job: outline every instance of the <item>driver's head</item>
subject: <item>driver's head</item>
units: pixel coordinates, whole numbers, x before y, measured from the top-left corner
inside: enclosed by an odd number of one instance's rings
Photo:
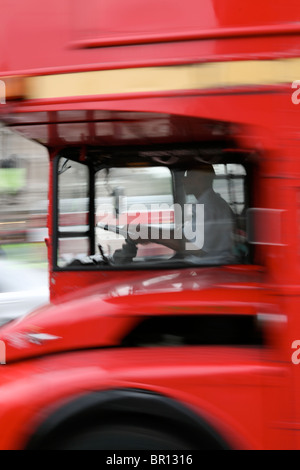
[[[197,198],[201,196],[207,189],[211,188],[214,180],[215,172],[213,166],[209,164],[201,164],[196,168],[187,170],[184,177],[184,188],[186,194],[193,194]]]

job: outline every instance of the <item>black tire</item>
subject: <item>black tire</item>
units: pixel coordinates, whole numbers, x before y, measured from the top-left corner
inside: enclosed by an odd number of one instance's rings
[[[83,430],[60,441],[59,445],[54,445],[54,448],[60,450],[188,450],[190,447],[179,438],[164,431],[153,429],[138,425],[112,424]]]

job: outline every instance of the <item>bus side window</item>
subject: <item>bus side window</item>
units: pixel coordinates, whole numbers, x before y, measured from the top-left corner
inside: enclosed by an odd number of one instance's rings
[[[247,240],[246,216],[247,208],[246,204],[245,185],[246,171],[243,165],[237,164],[216,164],[214,168],[216,175],[214,182],[214,190],[221,195],[224,200],[228,203],[232,210],[234,217],[235,228],[234,229],[234,247],[235,255],[239,258],[241,262],[248,262],[249,250]]]
[[[89,206],[89,201],[88,197],[89,191],[89,170],[87,166],[80,163],[62,158],[61,157],[58,166],[58,219],[57,223],[58,227],[58,266],[63,267],[68,264],[75,258],[85,257],[90,254],[89,231],[89,218],[88,214]]]

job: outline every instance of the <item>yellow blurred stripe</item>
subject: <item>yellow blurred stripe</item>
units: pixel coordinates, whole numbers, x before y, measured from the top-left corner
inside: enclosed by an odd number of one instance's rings
[[[107,95],[146,92],[158,92],[182,90],[200,90],[242,86],[273,85],[291,83],[295,80],[300,79],[300,58],[290,58],[292,59],[269,60],[237,61],[219,62],[187,65],[134,68],[59,74],[26,77],[26,99],[45,99],[95,95]]]

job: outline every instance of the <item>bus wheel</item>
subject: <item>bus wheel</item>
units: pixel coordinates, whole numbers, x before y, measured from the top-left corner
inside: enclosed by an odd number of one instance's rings
[[[55,445],[55,449],[64,450],[188,450],[190,447],[179,438],[166,432],[137,425],[112,424],[83,430],[66,438],[61,440],[58,446]]]

